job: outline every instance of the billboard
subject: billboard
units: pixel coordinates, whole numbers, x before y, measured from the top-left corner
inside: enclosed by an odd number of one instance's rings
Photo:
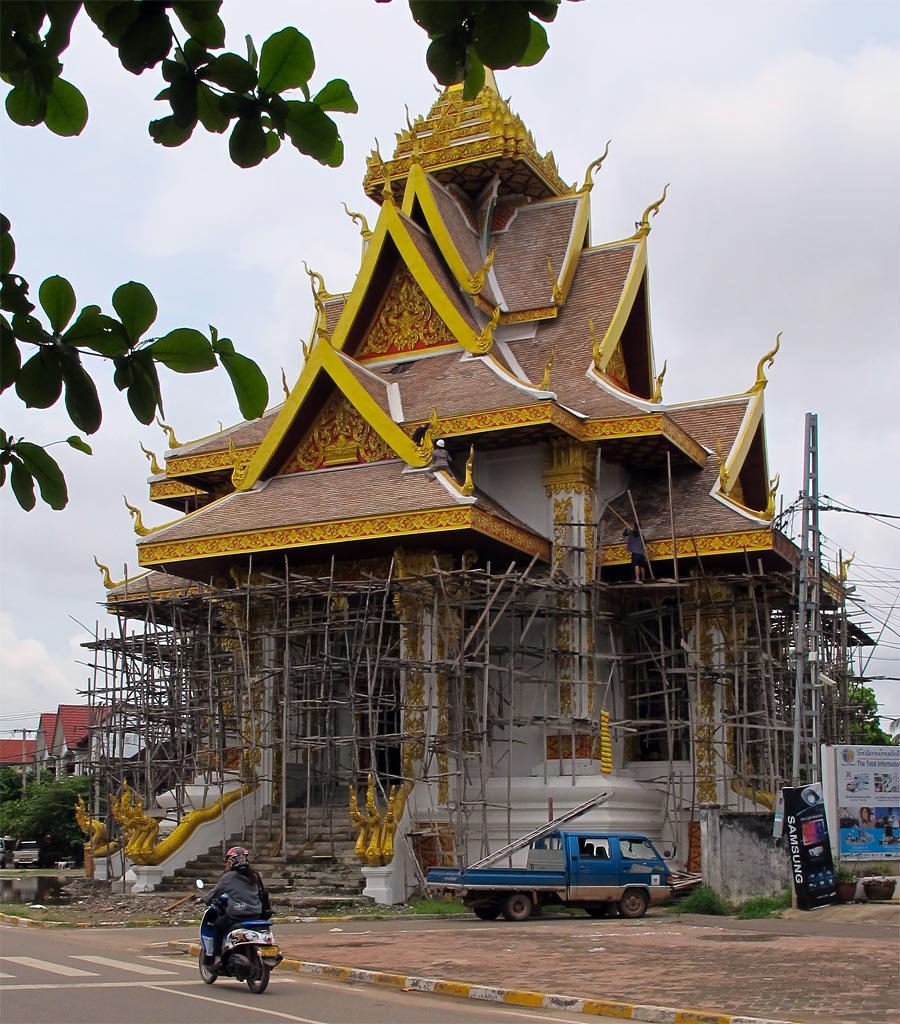
[[[861,860],[885,860],[900,859],[900,747],[883,746],[840,745],[833,748],[835,753],[837,815],[839,823],[839,852],[842,857]]]
[[[836,882],[821,783],[801,787],[783,789],[784,813],[784,836],[787,842],[791,865],[791,871],[798,908],[811,910],[837,901]]]

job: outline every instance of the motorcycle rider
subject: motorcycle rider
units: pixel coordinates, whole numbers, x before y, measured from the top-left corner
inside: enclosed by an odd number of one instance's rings
[[[222,945],[226,934],[241,921],[263,917],[268,918],[271,914],[268,893],[259,874],[250,867],[251,852],[243,847],[236,846],[227,851],[225,859],[225,871],[209,895],[204,900],[205,905],[215,907],[218,913],[213,925],[214,933],[213,961],[211,966],[214,970],[220,965]],[[228,896],[227,904],[222,909],[218,898],[224,894]]]

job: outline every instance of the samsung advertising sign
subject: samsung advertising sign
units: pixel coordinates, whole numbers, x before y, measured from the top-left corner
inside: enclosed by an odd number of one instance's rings
[[[837,902],[836,883],[821,784],[814,784],[796,788],[784,788],[782,792],[784,804],[784,833],[790,858],[792,879],[798,908],[808,910]]]

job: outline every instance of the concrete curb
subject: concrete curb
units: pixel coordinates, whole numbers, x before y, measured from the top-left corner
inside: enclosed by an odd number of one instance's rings
[[[795,1024],[789,1021],[657,1006],[484,986],[470,983],[368,970],[285,958],[278,968],[300,974],[325,978],[332,980],[368,984],[404,991],[413,991],[502,1003],[509,1005],[565,1011],[659,1024]],[[169,940],[167,947],[191,955],[200,955],[200,944],[177,940]]]

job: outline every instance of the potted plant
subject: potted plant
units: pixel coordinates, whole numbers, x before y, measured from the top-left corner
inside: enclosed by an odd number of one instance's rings
[[[838,899],[843,903],[849,902],[855,899],[858,885],[857,873],[842,861],[838,861],[835,865],[836,888]]]
[[[871,901],[883,901],[892,899],[896,885],[896,877],[887,874],[892,869],[888,863],[878,862],[867,866],[871,872],[863,881],[863,886],[867,899]]]

